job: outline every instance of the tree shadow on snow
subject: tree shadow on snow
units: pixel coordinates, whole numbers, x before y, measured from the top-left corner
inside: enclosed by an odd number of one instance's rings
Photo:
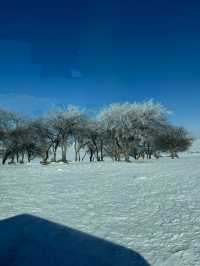
[[[5,266],[86,266],[149,266],[145,259],[137,253],[131,250],[115,244],[64,226],[30,215],[21,215],[0,221],[0,265]]]

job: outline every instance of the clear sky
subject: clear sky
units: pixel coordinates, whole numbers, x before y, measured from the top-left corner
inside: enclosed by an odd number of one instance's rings
[[[200,132],[200,107],[199,103],[200,89],[200,1],[189,0],[91,0],[23,1],[10,0],[1,2],[0,15],[0,105],[16,110],[36,114],[52,105],[64,103],[96,108],[111,102],[132,101],[138,101],[151,98],[161,102],[174,112],[171,119],[179,124],[187,127],[195,132]]]

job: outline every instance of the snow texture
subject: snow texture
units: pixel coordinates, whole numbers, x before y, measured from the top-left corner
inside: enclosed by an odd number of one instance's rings
[[[25,213],[41,217],[100,238],[104,239],[131,249],[139,253],[153,266],[200,266],[200,156],[196,148],[178,159],[162,158],[160,160],[142,161],[127,163],[104,162],[100,163],[76,163],[64,164],[60,163],[43,166],[36,163],[22,165],[0,167],[0,218],[2,219]]]

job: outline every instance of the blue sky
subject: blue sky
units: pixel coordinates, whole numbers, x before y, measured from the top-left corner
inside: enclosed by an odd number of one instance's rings
[[[198,119],[200,112],[199,104],[200,90],[200,5],[199,1],[145,0],[119,0],[51,1],[22,1],[11,1],[1,4],[0,15],[0,105],[31,114],[38,114],[42,111],[57,104],[73,104],[90,108],[95,108],[112,102],[131,101],[139,101],[152,98],[161,102],[173,112],[171,119],[178,124],[186,126],[195,133],[200,133],[200,127]]]

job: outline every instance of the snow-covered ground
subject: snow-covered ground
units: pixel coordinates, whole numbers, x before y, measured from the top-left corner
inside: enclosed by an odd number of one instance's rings
[[[111,241],[132,249],[144,256],[152,266],[200,266],[200,160],[200,148],[192,148],[192,152],[186,154],[179,159],[162,158],[158,160],[146,161],[139,161],[131,163],[115,163],[111,162],[87,163],[54,164],[47,166],[36,164],[0,167],[0,219],[24,213],[31,214],[45,218]]]

